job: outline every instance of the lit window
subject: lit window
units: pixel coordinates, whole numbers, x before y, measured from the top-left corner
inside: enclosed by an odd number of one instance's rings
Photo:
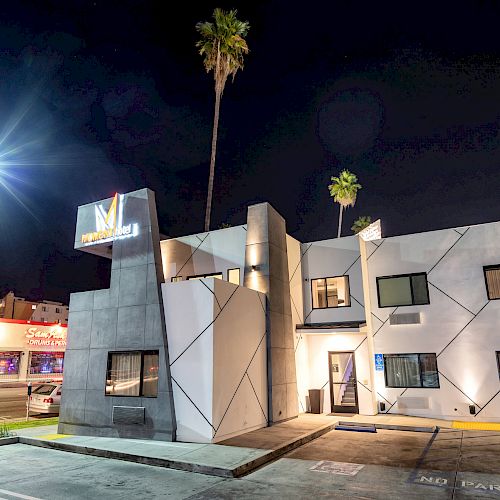
[[[240,268],[236,268],[234,269],[228,269],[227,274],[227,281],[236,285],[240,285]]]
[[[427,277],[426,273],[411,274],[382,277],[377,277],[377,284],[379,307],[390,307],[401,306],[422,305],[429,304],[429,296],[427,282]]]
[[[438,374],[436,354],[432,353],[426,353],[424,354],[384,354],[384,361],[385,381],[386,387],[403,388],[439,388],[439,378]]]
[[[211,274],[199,275],[187,277],[187,280],[197,280],[205,278],[210,278],[223,279],[223,274],[221,273],[213,273]]]
[[[320,278],[311,280],[313,309],[330,308],[345,307],[350,305],[349,281],[348,276],[341,276],[339,277]]]
[[[485,277],[488,299],[491,300],[500,299],[500,265],[493,266],[486,266],[483,268]]]
[[[157,397],[158,387],[159,351],[129,351],[125,352],[114,352],[108,353],[107,376],[105,394],[115,396],[130,396]]]
[[[182,281],[182,276],[175,276],[171,278],[171,282],[178,282]]]
[[[31,308],[32,306],[32,310],[36,310],[37,306],[38,305],[32,304]]]

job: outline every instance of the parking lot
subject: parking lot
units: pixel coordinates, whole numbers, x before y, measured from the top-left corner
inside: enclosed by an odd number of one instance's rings
[[[380,430],[376,434],[344,431],[332,431],[240,479],[229,479],[65,452],[19,444],[0,447],[0,468],[2,480],[0,498],[14,499],[111,498],[188,498],[205,499],[212,498],[237,499],[270,498],[305,498],[309,497],[390,499],[403,498],[500,498],[500,433],[485,431],[467,431],[444,429],[434,433]]]

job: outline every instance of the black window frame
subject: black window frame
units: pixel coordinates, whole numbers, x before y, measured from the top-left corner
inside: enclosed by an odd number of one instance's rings
[[[182,276],[173,276],[171,277],[171,281],[172,283],[176,282],[180,282],[183,281],[182,278]]]
[[[239,267],[235,267],[237,268],[233,268],[227,269],[226,278],[227,276],[227,282],[230,282],[229,277],[230,270],[231,271],[238,271],[238,285],[241,285],[241,268]]]
[[[217,276],[221,276],[222,277],[220,279],[224,280],[224,273],[222,272],[216,272],[214,273],[204,274],[188,276],[186,279],[186,281],[188,281],[194,279],[208,278]]]
[[[488,300],[500,300],[500,295],[499,297],[491,298],[490,295],[486,273],[489,270],[496,269],[500,270],[500,264],[495,264],[497,265],[493,265],[483,266],[483,271],[487,296]]]
[[[498,370],[499,380],[500,378],[500,351],[496,351],[497,366]]]
[[[427,277],[427,272],[420,272],[418,273],[412,273],[395,275],[383,276],[376,277],[377,296],[378,304],[378,308],[399,307],[408,307],[424,305],[430,305],[430,298],[428,282]],[[380,302],[380,297],[379,280],[401,278],[405,277],[409,278],[411,296],[412,298],[412,304],[400,304],[388,305],[382,306]],[[415,304],[414,301],[414,293],[411,280],[411,276],[420,276],[425,275],[426,288],[427,296],[427,302],[423,303]]]
[[[350,292],[350,284],[349,275],[339,275],[337,276],[319,277],[310,279],[311,304],[312,311],[313,310],[334,309],[351,307],[352,304]],[[330,306],[322,307],[314,307],[313,286],[313,281],[320,280],[325,280],[326,300],[327,305],[328,303],[328,294],[327,290],[328,290],[327,280],[336,278],[346,278],[347,286],[347,292],[346,296],[349,298],[349,304],[347,305]]]
[[[437,361],[437,353],[425,353],[391,353],[383,354],[384,364],[384,380],[386,388],[394,388],[417,389],[440,389],[439,372]],[[393,356],[391,357],[400,356],[414,356],[418,356],[418,360],[420,380],[420,386],[405,386],[387,385],[387,370],[386,357]],[[437,386],[431,387],[423,386],[422,373],[420,357],[423,355],[434,355],[436,364]]]
[[[157,387],[157,391],[155,396],[146,396],[142,395],[143,393],[144,357],[146,355],[156,354],[158,357],[158,367],[160,361],[159,350],[125,350],[121,351],[108,351],[107,365],[106,370],[106,375],[104,391],[106,397],[110,397],[137,398],[137,397],[144,398],[151,398],[153,399],[158,398],[158,384]],[[106,391],[108,376],[110,372],[111,368],[111,359],[113,354],[141,354],[140,377],[139,395],[125,395],[107,394]]]

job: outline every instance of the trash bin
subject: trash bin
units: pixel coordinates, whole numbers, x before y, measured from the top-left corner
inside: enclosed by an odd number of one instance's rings
[[[310,412],[315,414],[319,414],[323,413],[323,411],[324,389],[309,389]]]

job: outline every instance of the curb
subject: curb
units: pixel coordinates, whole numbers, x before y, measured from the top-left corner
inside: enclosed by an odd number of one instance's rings
[[[337,422],[325,425],[315,430],[288,441],[275,450],[272,450],[253,460],[239,464],[233,468],[227,468],[183,461],[181,460],[150,457],[132,454],[124,452],[101,449],[57,441],[49,441],[37,438],[18,436],[0,439],[0,446],[17,443],[49,449],[99,457],[120,460],[153,466],[198,473],[225,478],[238,478],[246,475],[289,452],[320,437],[334,429]]]

